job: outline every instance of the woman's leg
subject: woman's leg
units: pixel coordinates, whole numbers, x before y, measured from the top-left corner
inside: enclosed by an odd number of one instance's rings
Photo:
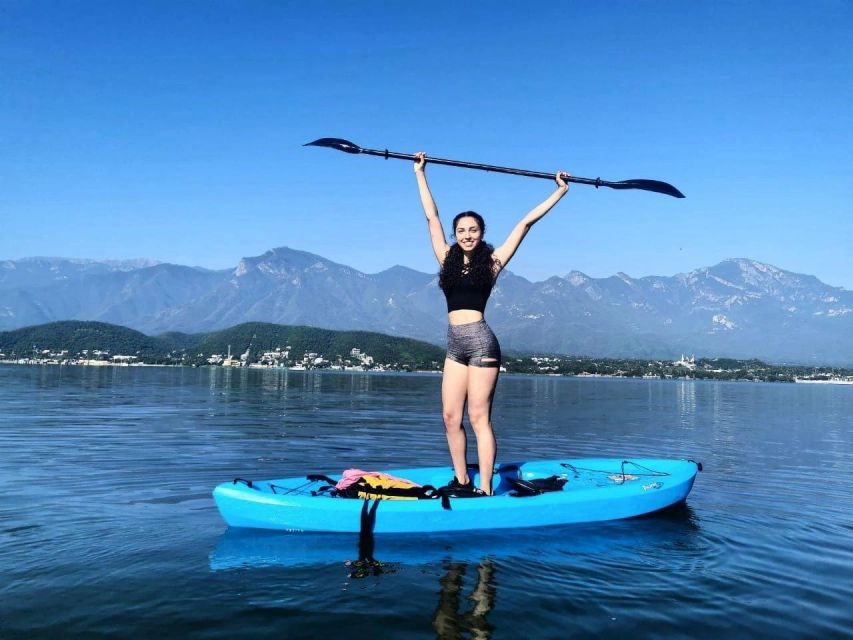
[[[492,477],[496,454],[496,443],[490,419],[493,399],[499,373],[499,368],[495,366],[468,366],[468,416],[477,441],[478,458],[480,475],[480,488],[490,496],[492,492]],[[482,362],[493,362],[497,359],[482,358]]]
[[[468,373],[469,367],[448,358],[445,362],[442,380],[442,395],[443,417],[449,449],[456,478],[463,484],[468,482],[466,454],[467,442],[465,431],[462,422],[464,408],[468,387]]]

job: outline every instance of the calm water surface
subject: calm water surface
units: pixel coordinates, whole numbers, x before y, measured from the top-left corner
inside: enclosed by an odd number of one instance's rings
[[[499,383],[494,416],[502,460],[589,456],[694,458],[705,463],[686,506],[660,516],[601,525],[447,536],[377,536],[375,556],[386,563],[382,574],[360,577],[348,561],[358,558],[356,536],[227,531],[209,494],[215,485],[238,476],[262,479],[316,472],[336,473],[347,467],[381,468],[448,464],[439,404],[440,377],[429,375],[377,375],[249,370],[0,366],[0,638],[175,638],[310,637],[501,638],[635,637],[644,638],[853,637],[853,453],[853,387],[811,385],[623,380],[504,376]]]

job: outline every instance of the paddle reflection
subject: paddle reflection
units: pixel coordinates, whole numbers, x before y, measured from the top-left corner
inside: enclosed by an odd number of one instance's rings
[[[453,640],[468,636],[484,640],[491,637],[494,627],[487,621],[487,616],[494,608],[496,597],[496,587],[494,578],[496,566],[491,559],[485,558],[476,565],[476,577],[473,589],[466,599],[472,603],[469,608],[468,604],[463,602],[465,576],[467,570],[474,563],[449,562],[445,574],[440,580],[440,589],[438,605],[432,619],[432,625],[437,637],[443,640]]]

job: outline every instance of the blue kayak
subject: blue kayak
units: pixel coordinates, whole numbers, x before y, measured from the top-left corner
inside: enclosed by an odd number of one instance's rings
[[[623,519],[644,515],[684,502],[691,489],[700,465],[692,460],[648,459],[566,459],[502,464],[495,466],[494,495],[490,497],[404,500],[383,500],[377,509],[374,527],[375,533],[443,532],[549,526]],[[364,500],[331,496],[328,491],[318,492],[324,482],[303,476],[266,481],[235,481],[218,485],[212,494],[225,522],[232,527],[297,531],[334,532],[360,532]],[[424,485],[443,486],[454,474],[448,466],[427,468],[388,470],[389,474]],[[528,483],[555,476],[566,480],[561,489],[535,495],[521,495],[518,480]],[[472,481],[477,484],[477,474],[471,470]]]

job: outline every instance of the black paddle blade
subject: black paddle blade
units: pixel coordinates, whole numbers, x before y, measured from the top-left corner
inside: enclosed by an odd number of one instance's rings
[[[606,186],[615,189],[639,189],[663,194],[678,198],[685,198],[685,196],[675,187],[667,183],[660,181],[645,179],[632,179],[623,181],[606,183]]]
[[[354,154],[358,154],[362,152],[362,149],[348,140],[336,138],[323,138],[307,143],[302,146],[318,146],[331,148],[348,153]]]

